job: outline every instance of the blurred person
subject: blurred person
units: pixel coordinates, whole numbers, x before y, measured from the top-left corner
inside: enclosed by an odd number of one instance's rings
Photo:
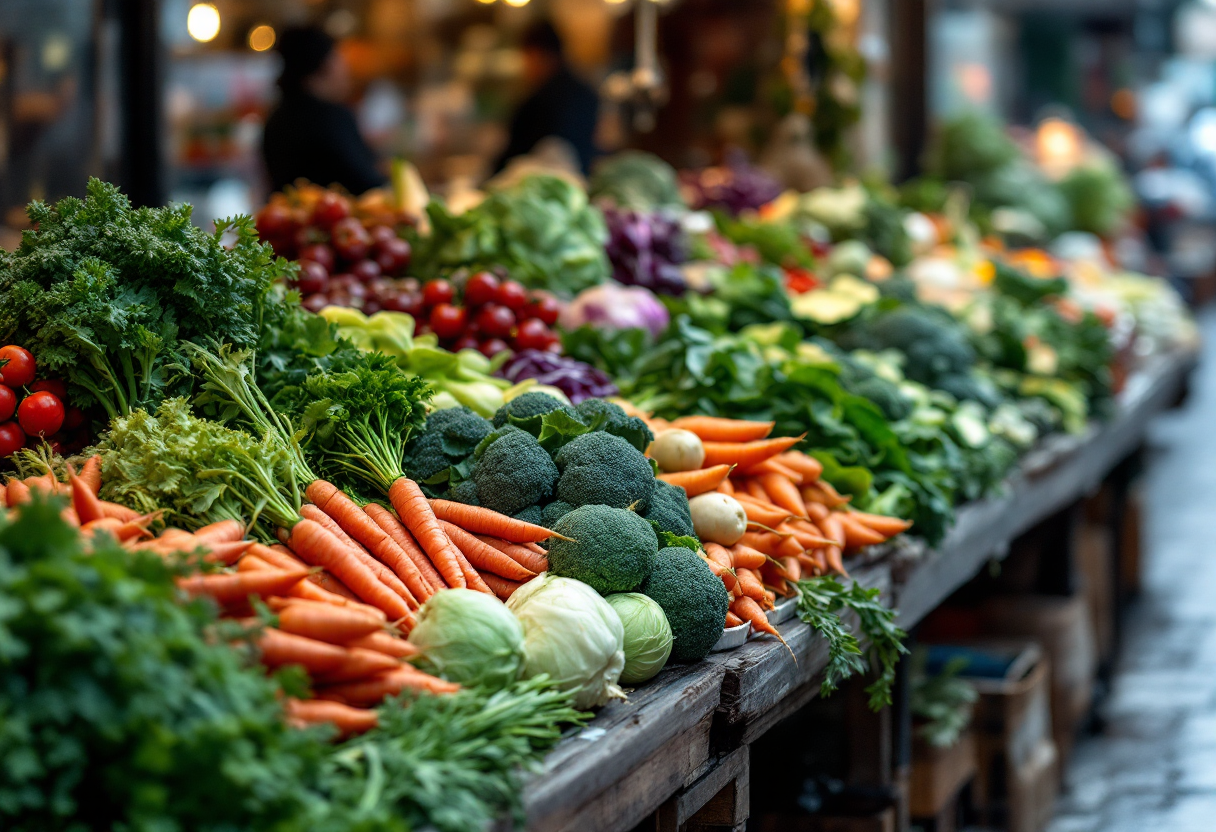
[[[521,46],[524,64],[524,77],[530,92],[510,120],[508,143],[495,168],[500,171],[511,158],[530,153],[543,138],[554,137],[564,140],[573,150],[583,173],[587,172],[596,153],[594,142],[599,103],[595,90],[573,72],[566,60],[560,37],[550,22],[542,21],[534,25],[525,33]]]
[[[385,183],[385,177],[377,167],[375,155],[361,135],[354,115],[345,103],[351,89],[349,68],[331,37],[315,27],[291,27],[282,32],[277,49],[284,63],[278,81],[280,100],[267,120],[263,138],[263,156],[273,189],[277,191],[301,177],[323,186],[338,184],[356,196]]]

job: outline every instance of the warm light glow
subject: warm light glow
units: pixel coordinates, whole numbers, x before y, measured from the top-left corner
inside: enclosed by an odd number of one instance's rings
[[[477,1],[483,4],[488,5],[489,5],[495,2],[495,0],[479,0]]]
[[[1036,154],[1041,165],[1051,176],[1062,176],[1080,161],[1082,150],[1082,138],[1077,127],[1062,118],[1049,118],[1041,122],[1036,133]]]
[[[628,0],[605,0],[606,3],[610,5],[618,5],[623,3]]]
[[[1111,97],[1110,104],[1112,112],[1117,116],[1125,120],[1131,120],[1135,117],[1136,111],[1136,95],[1132,90],[1125,88],[1114,91]]]
[[[528,4],[529,0],[504,0],[508,5],[514,7],[522,7]]]
[[[276,37],[276,32],[270,25],[262,24],[254,27],[249,33],[248,38],[248,44],[251,49],[260,52],[268,50],[275,45]]]
[[[201,43],[210,42],[218,35],[221,23],[218,9],[212,3],[197,3],[190,8],[187,18],[187,31],[193,39]]]
[[[988,102],[992,93],[992,76],[988,67],[982,63],[968,62],[957,66],[956,70],[960,88],[964,96],[970,101],[977,104],[982,104]]]

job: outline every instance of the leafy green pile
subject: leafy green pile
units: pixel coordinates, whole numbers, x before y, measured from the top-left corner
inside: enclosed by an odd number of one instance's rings
[[[0,341],[20,343],[36,355],[42,368],[67,380],[73,401],[83,405],[99,404],[111,418],[185,391],[186,379],[173,379],[168,368],[181,362],[181,343],[205,337],[245,347],[257,346],[272,283],[287,274],[291,266],[275,258],[270,246],[259,243],[251,219],[244,217],[219,222],[213,235],[192,226],[190,206],[134,209],[116,187],[91,178],[85,199],[67,198],[53,206],[34,201],[27,210],[34,229],[24,233],[21,245],[12,254],[0,252]]]
[[[479,205],[457,216],[450,213],[438,202],[427,207],[432,228],[431,235],[415,239],[412,270],[421,278],[440,276],[463,266],[472,269],[505,267],[513,278],[532,288],[542,288],[567,297],[609,278],[610,268],[605,249],[608,234],[601,213],[589,204],[585,191],[559,177],[533,175],[490,195]]]
[[[600,160],[595,164],[588,186],[589,195],[596,199],[604,199],[619,208],[647,212],[665,209],[680,211],[687,210],[680,192],[676,170],[658,157],[642,151],[624,151]]]
[[[381,708],[381,727],[346,743],[330,746],[326,729],[299,731],[286,727],[281,708],[282,686],[252,662],[248,649],[234,649],[206,602],[179,603],[171,569],[159,555],[129,552],[102,539],[86,554],[78,533],[59,518],[59,503],[35,501],[12,522],[0,522],[0,744],[0,826],[20,832],[51,829],[194,829],[209,832],[238,829],[284,832],[397,832],[430,826],[446,832],[482,829],[507,811],[520,820],[521,778],[559,738],[562,724],[577,724],[586,719],[540,677],[494,693],[471,689],[450,696],[410,695]]]
[[[968,665],[968,660],[961,656],[955,657],[936,676],[925,673],[925,650],[921,648],[914,651],[909,700],[910,711],[919,724],[916,731],[930,746],[945,748],[955,745],[963,732],[971,722],[973,707],[979,696],[974,686],[958,676]]]

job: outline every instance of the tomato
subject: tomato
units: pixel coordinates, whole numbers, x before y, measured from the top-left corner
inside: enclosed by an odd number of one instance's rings
[[[376,261],[372,260],[364,259],[353,264],[350,269],[351,273],[364,283],[368,283],[377,278],[381,275],[381,270]]]
[[[301,306],[312,312],[317,313],[330,304],[330,301],[327,295],[323,293],[318,293],[307,296],[303,301]]]
[[[36,369],[36,363],[32,354],[20,346],[8,345],[0,348],[0,382],[14,389],[26,386],[34,380]]]
[[[520,282],[509,280],[502,283],[498,290],[496,299],[499,303],[516,312],[522,309],[528,302],[528,291]]]
[[[373,241],[374,246],[378,249],[391,239],[398,239],[395,231],[391,226],[383,225],[376,225],[369,229],[369,233]]]
[[[26,437],[20,426],[15,422],[6,422],[0,425],[0,458],[8,457],[23,447]]]
[[[329,274],[324,265],[312,260],[299,260],[299,270],[296,280],[296,285],[300,292],[304,295],[325,291],[329,282]]]
[[[499,338],[492,338],[482,342],[478,348],[481,353],[487,357],[491,358],[500,352],[506,351],[510,349],[507,343]]]
[[[44,391],[49,392],[56,396],[62,402],[67,400],[67,391],[66,384],[61,380],[53,379],[51,380],[40,380],[33,383],[29,388],[31,392],[37,392]]]
[[[470,333],[466,333],[457,340],[451,347],[452,351],[457,352],[463,349],[478,349],[480,345],[476,335]]]
[[[17,408],[17,397],[11,388],[0,384],[0,422],[4,422],[11,419]]]
[[[407,313],[416,317],[421,315],[423,311],[423,304],[421,295],[417,292],[402,291],[386,297],[382,302],[384,310]]]
[[[72,406],[67,408],[64,421],[64,429],[69,430],[75,430],[81,426],[84,422],[84,413],[79,407]]]
[[[500,338],[507,337],[515,324],[515,314],[505,306],[491,303],[484,306],[479,312],[476,318],[476,323],[480,332],[491,338]]]
[[[498,278],[491,273],[482,271],[472,275],[466,283],[464,290],[464,303],[470,307],[479,307],[492,301],[496,298],[500,285]]]
[[[312,215],[312,222],[324,227],[330,227],[350,216],[351,210],[350,202],[343,196],[331,191],[325,191],[319,198],[313,208]]]
[[[408,242],[397,237],[393,238],[377,244],[375,258],[382,271],[387,274],[398,274],[409,266],[413,250]]]
[[[525,308],[525,317],[537,318],[549,326],[553,326],[557,322],[561,309],[560,302],[554,297],[546,293],[538,292],[533,294],[532,300]]]
[[[467,322],[467,313],[465,309],[449,303],[440,303],[433,308],[428,319],[428,323],[431,329],[439,338],[446,340],[455,338],[463,333]]]
[[[454,290],[451,284],[447,280],[435,279],[426,283],[423,287],[423,303],[428,307],[451,303],[454,297]]]
[[[255,220],[255,226],[258,232],[263,238],[270,237],[287,237],[294,231],[295,220],[290,209],[284,205],[276,203],[270,203],[259,211]]]
[[[514,341],[514,345],[517,350],[535,349],[544,350],[550,341],[552,333],[542,320],[532,318],[522,322],[519,326]]]
[[[331,232],[331,240],[333,248],[339,256],[350,262],[361,260],[367,256],[371,246],[371,238],[357,218],[350,217],[341,220],[334,225]]]
[[[49,436],[58,432],[62,426],[65,418],[65,409],[63,403],[54,394],[43,391],[31,394],[20,403],[17,413],[19,424],[27,435],[38,435]]]
[[[325,268],[327,272],[332,272],[335,264],[335,257],[333,249],[329,245],[322,243],[312,243],[300,249],[298,256],[298,260],[310,260],[320,264]]]

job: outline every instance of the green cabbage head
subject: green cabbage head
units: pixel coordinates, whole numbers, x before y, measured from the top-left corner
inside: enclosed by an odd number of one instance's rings
[[[464,589],[444,589],[433,596],[418,610],[417,623],[408,638],[421,652],[415,663],[426,672],[463,685],[501,688],[517,680],[523,665],[524,632],[520,623],[500,600],[485,593]]]
[[[606,601],[618,613],[624,629],[624,644],[625,664],[619,681],[623,684],[635,685],[649,680],[662,669],[671,653],[673,644],[673,633],[662,608],[654,600],[640,593],[618,593],[607,596]]]

